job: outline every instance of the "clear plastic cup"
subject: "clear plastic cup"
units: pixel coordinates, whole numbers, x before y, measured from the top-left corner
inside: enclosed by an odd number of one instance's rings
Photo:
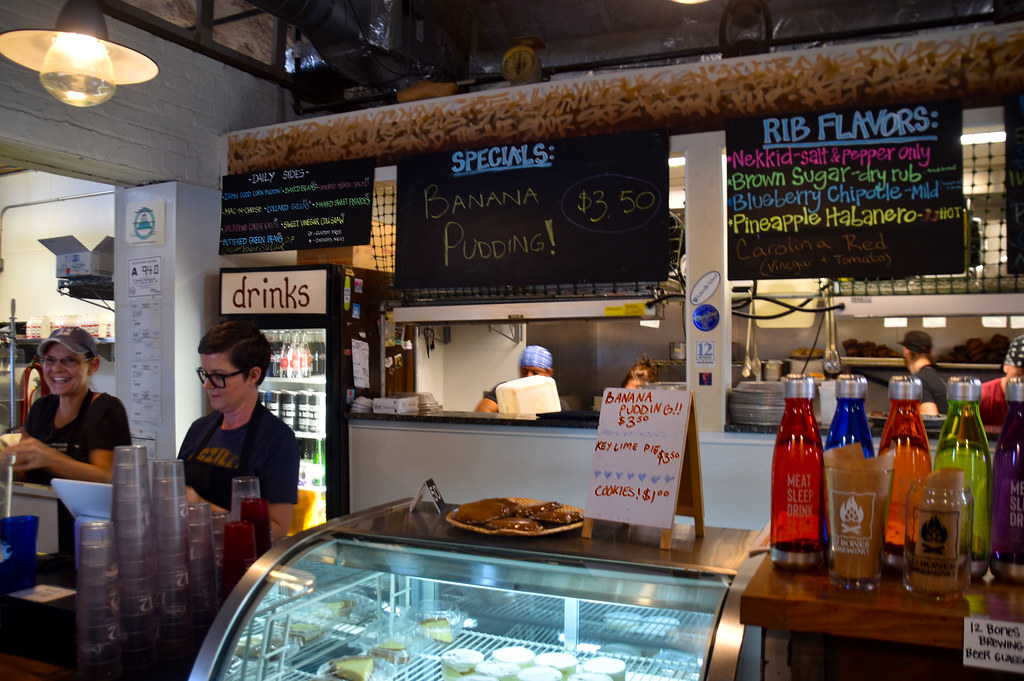
[[[259,498],[261,495],[260,490],[259,479],[254,476],[237,476],[232,479],[231,496],[231,508],[229,512],[229,521],[234,522],[240,520],[241,500],[247,498]]]

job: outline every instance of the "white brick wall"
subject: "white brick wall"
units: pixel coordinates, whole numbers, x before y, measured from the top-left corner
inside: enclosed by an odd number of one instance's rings
[[[293,119],[290,94],[270,82],[259,79],[107,17],[107,24],[111,40],[142,51],[159,64],[160,74],[151,82],[120,87],[112,99],[94,108],[79,109],[59,102],[42,89],[37,73],[0,56],[0,83],[4,83],[4,93],[0,100],[0,163],[24,166],[117,185],[131,186],[163,181],[177,181],[216,189],[226,169],[225,133]],[[25,28],[51,29],[65,0],[4,0],[0,5],[0,32]]]

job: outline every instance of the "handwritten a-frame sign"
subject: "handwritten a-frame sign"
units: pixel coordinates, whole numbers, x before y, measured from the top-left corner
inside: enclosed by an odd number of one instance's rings
[[[704,535],[704,515],[696,416],[692,391],[607,388],[604,393],[598,427],[582,535],[585,539],[591,537],[594,519],[601,519],[662,528],[661,549],[669,549],[675,515],[694,517],[696,536]]]

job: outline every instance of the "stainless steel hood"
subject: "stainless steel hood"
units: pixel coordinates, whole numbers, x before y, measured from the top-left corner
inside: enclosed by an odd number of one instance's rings
[[[663,303],[649,305],[651,298],[608,298],[599,299],[462,304],[434,305],[399,307],[393,309],[394,321],[398,323],[466,323],[547,321],[565,319],[591,320],[632,318],[639,319],[663,319]]]

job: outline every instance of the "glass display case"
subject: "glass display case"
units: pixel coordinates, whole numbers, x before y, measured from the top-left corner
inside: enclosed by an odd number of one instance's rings
[[[715,645],[722,627],[740,627],[737,613],[727,614],[726,601],[738,569],[756,532],[707,528],[704,537],[695,537],[692,526],[677,526],[670,550],[658,550],[659,530],[611,523],[596,525],[592,539],[583,539],[578,531],[532,537],[481,535],[453,527],[427,502],[411,510],[408,500],[339,519],[281,542],[254,564],[225,602],[200,651],[190,680],[243,681],[342,679],[349,681],[569,681],[626,681],[695,680],[707,678],[710,656],[734,677],[738,652],[735,630],[728,638],[734,643]]]

